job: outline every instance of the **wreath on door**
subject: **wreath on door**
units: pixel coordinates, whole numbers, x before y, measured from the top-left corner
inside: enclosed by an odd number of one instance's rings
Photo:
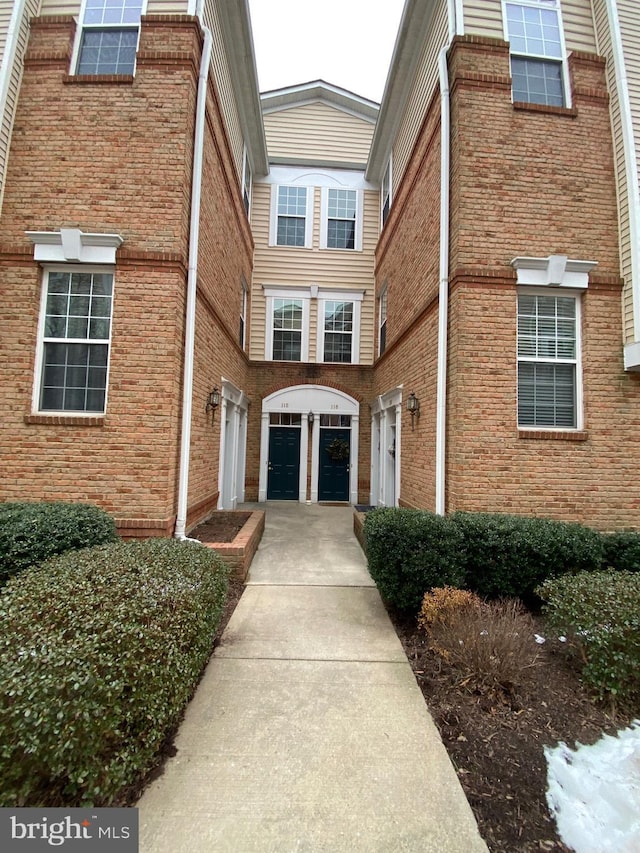
[[[333,461],[345,461],[349,459],[350,453],[350,447],[348,442],[343,439],[337,438],[325,447],[328,454]]]

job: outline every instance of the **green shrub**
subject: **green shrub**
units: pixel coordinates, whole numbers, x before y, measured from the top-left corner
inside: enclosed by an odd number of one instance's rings
[[[226,596],[228,569],[213,551],[196,543],[157,539],[138,542],[110,544],[60,555],[11,579],[0,598],[0,680],[4,688],[0,700],[0,807],[108,805],[155,763],[163,743],[177,724],[209,656]]]
[[[115,522],[108,514],[96,506],[79,503],[51,502],[8,502],[0,504],[0,584],[17,572],[67,550],[83,548],[117,540]]]
[[[640,533],[633,531],[620,531],[603,535],[604,551],[604,567],[612,567],[618,570],[634,572],[640,572]]]
[[[426,511],[388,508],[368,512],[365,518],[364,527],[370,573],[384,599],[391,605],[401,610],[417,613],[420,608],[424,594],[433,587],[460,586],[464,578],[464,570],[459,558],[462,544],[460,531],[446,518]]]
[[[597,570],[602,566],[603,548],[601,533],[579,524],[562,522],[549,519],[503,514],[456,512],[450,516],[451,523],[457,527],[463,539],[466,586],[482,596],[493,597],[508,596],[527,597],[532,594],[536,586],[549,577],[586,570]]]
[[[567,635],[578,648],[584,661],[583,674],[584,681],[598,692],[601,698],[608,694],[624,701],[640,697],[640,574],[623,571],[598,571],[548,580],[536,591],[546,602],[545,611],[553,628]]]

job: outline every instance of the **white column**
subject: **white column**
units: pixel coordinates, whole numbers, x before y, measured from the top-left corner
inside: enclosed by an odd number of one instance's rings
[[[267,498],[268,457],[269,447],[269,413],[263,411],[261,421],[260,467],[259,470],[259,502],[265,502]]]
[[[319,461],[319,445],[320,423],[320,417],[316,412],[312,430],[312,452],[311,457],[312,461],[311,470],[311,490],[310,495],[312,503],[318,503],[318,497]]]
[[[358,504],[358,460],[359,438],[359,415],[353,415],[351,418],[351,438],[350,461],[350,500],[353,505]]]

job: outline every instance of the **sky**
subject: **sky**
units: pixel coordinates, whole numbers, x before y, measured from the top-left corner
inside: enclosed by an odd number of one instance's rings
[[[374,101],[381,100],[401,16],[404,0],[273,0],[249,0],[260,92],[320,79]]]

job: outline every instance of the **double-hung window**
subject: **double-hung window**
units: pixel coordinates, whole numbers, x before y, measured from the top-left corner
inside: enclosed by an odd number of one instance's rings
[[[302,361],[303,312],[303,299],[274,298],[273,303],[272,358],[276,360],[291,361]]]
[[[387,285],[385,284],[379,298],[379,356],[384,353],[386,346],[386,334],[387,312]]]
[[[335,249],[362,250],[362,195],[360,191],[353,189],[326,188],[322,189],[321,218],[321,248]]]
[[[524,292],[518,294],[517,302],[518,414],[518,427],[533,428],[575,429],[580,427],[581,414],[579,401],[580,299],[576,296],[549,292],[542,294]]]
[[[279,246],[310,247],[311,225],[311,207],[313,194],[310,188],[302,186],[276,186],[275,191],[276,202],[275,209],[275,238],[272,243]]]
[[[105,409],[110,342],[113,294],[113,272],[49,268],[44,272],[43,307],[41,314],[41,348],[38,411],[104,413]]]
[[[250,164],[248,158],[246,148],[244,152],[243,163],[242,188],[243,202],[247,215],[249,215],[250,211],[252,184],[252,174]]]
[[[141,16],[146,8],[146,0],[84,0],[81,29],[75,70],[78,75],[132,75],[134,71]]]
[[[505,36],[510,44],[510,51],[513,101],[554,106],[568,106],[569,98],[565,62],[565,50],[559,0],[522,0],[511,2],[504,1]]]
[[[322,303],[324,307],[323,316],[323,333],[324,337],[323,350],[323,362],[352,363],[352,356],[354,333],[354,303],[346,301],[327,300]]]
[[[390,159],[382,179],[381,192],[381,226],[384,226],[389,214],[391,203],[391,173],[392,165]]]
[[[239,343],[241,348],[245,350],[246,342],[246,323],[248,294],[248,286],[243,276],[241,284],[242,289],[239,334]]]

